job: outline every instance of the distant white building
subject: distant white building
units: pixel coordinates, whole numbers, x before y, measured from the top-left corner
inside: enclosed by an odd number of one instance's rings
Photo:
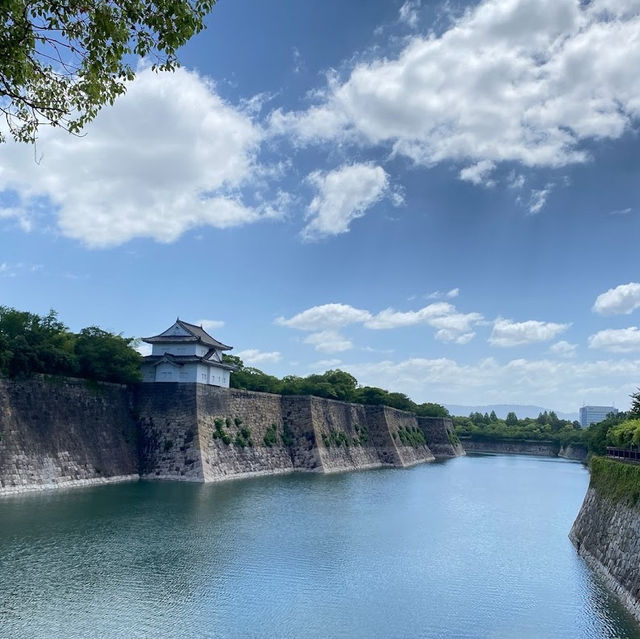
[[[224,387],[229,387],[230,373],[236,367],[222,362],[222,353],[233,348],[214,339],[202,327],[187,323],[178,318],[172,326],[161,334],[141,340],[152,345],[152,354],[145,357],[141,369],[144,382],[194,382]]]
[[[585,428],[592,424],[602,422],[610,413],[617,414],[619,410],[612,406],[582,406],[579,411],[580,417],[580,423],[582,428]]]

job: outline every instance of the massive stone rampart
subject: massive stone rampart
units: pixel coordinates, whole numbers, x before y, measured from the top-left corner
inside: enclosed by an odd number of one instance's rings
[[[0,380],[0,494],[63,485],[78,485],[138,477],[185,481],[208,482],[231,478],[298,471],[326,473],[380,467],[403,467],[434,460],[433,446],[437,457],[464,453],[452,443],[451,420],[429,420],[384,406],[366,406],[308,396],[283,396],[189,383],[142,384],[133,389],[111,384],[90,384],[85,381],[40,376],[26,381]]]
[[[446,421],[421,426],[413,414],[381,406],[366,406],[307,396],[284,396],[192,384],[143,384],[137,391],[137,407],[142,436],[142,475],[148,478],[211,481],[256,475],[300,471],[325,473],[388,466],[402,467],[433,460],[434,456],[427,443],[427,437],[446,439],[450,443],[445,455],[452,456],[461,452],[451,445]]]
[[[590,485],[579,513],[569,535],[578,552],[592,569],[598,573],[638,620],[640,620],[640,518],[640,467],[602,458],[593,458]]]
[[[137,429],[132,413],[131,393],[126,387],[112,384],[90,384],[83,380],[38,376],[27,380],[12,380],[0,379],[0,495],[70,485],[83,485],[138,478]]]

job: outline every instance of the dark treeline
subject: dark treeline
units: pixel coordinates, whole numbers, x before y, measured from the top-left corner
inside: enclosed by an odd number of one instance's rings
[[[468,417],[453,417],[457,434],[463,437],[470,436],[476,439],[519,439],[550,440],[560,445],[575,443],[583,443],[592,454],[604,454],[608,445],[630,445],[635,440],[635,444],[640,443],[640,423],[632,408],[632,412],[612,414],[604,421],[584,429],[580,428],[579,422],[559,419],[553,411],[540,413],[537,418],[526,418],[520,419],[511,411],[504,420],[497,418],[494,412],[490,414],[473,413]]]
[[[266,374],[258,369],[245,366],[239,357],[224,355],[225,361],[238,367],[231,375],[231,384],[233,388],[286,395],[310,395],[349,402],[372,405],[384,405],[414,413],[419,416],[449,416],[447,409],[437,403],[427,403],[417,404],[403,393],[391,392],[377,387],[359,386],[357,379],[348,373],[340,370],[331,370],[321,374],[315,374],[304,377],[290,375],[280,378]]]
[[[36,373],[81,377],[91,380],[124,383],[138,382],[141,378],[140,371],[141,356],[133,348],[135,340],[110,333],[94,326],[85,328],[78,333],[73,333],[61,322],[53,310],[44,316],[0,306],[0,372],[2,376],[15,378],[26,377]]]

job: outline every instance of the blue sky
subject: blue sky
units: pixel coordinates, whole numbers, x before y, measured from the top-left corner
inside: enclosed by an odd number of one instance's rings
[[[1,304],[41,313],[53,307],[74,331],[93,323],[124,335],[145,336],[164,330],[176,317],[203,324],[251,364],[275,374],[303,374],[338,367],[353,373],[363,382],[405,392],[417,400],[459,404],[532,403],[574,412],[583,402],[628,407],[628,395],[640,385],[640,282],[636,245],[640,229],[638,118],[640,114],[640,3],[636,0],[486,0],[476,3],[373,0],[347,2],[220,0],[207,21],[209,27],[181,51],[182,69],[173,74],[154,74],[142,62],[136,79],[114,106],[103,110],[81,139],[44,128],[36,148],[7,143],[0,148]]]

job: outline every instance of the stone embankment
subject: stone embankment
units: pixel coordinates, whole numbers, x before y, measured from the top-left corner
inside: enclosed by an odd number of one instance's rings
[[[365,406],[314,397],[283,396],[191,384],[145,384],[138,387],[136,403],[141,431],[141,474],[149,478],[207,482],[233,478],[300,471],[326,473],[382,467],[404,467],[433,460],[437,457],[453,457],[464,453],[452,430],[451,419],[417,418],[411,413],[380,406]]]
[[[470,452],[504,454],[519,454],[558,457],[585,462],[588,456],[586,447],[581,444],[570,444],[563,447],[552,441],[537,440],[497,439],[463,438],[462,443],[465,451]]]
[[[577,551],[592,569],[596,571],[636,618],[640,621],[640,533],[640,466],[602,458],[593,458],[591,465],[591,481],[583,504],[569,536]]]
[[[0,495],[75,485],[86,485],[138,478],[137,427],[132,414],[132,397],[127,387],[111,384],[89,384],[83,380],[39,376],[25,381],[0,380]]]
[[[134,389],[119,385],[90,383],[83,380],[38,376],[28,380],[0,380],[0,494],[119,481],[140,478],[209,482],[232,478],[299,471],[326,473],[380,467],[402,467],[463,454],[449,419],[423,418],[387,407],[358,405],[312,397],[290,397],[192,384],[143,384]]]

